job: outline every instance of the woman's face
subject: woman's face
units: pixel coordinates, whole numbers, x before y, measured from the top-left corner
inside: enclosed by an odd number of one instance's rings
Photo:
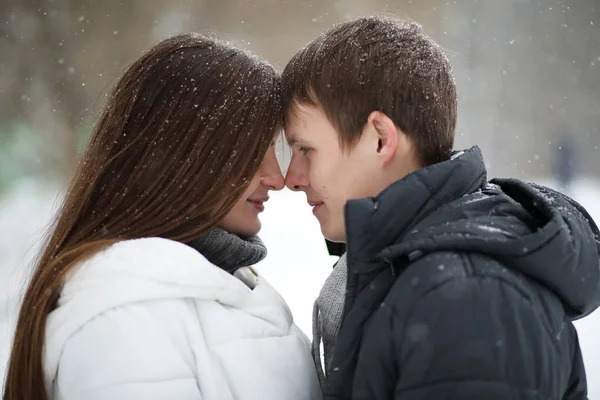
[[[268,194],[270,190],[281,190],[284,186],[284,179],[275,152],[278,141],[276,137],[269,148],[261,165],[242,196],[224,218],[218,226],[227,231],[243,237],[248,237],[256,235],[261,230],[261,223],[258,216],[264,209],[265,203],[269,198]]]

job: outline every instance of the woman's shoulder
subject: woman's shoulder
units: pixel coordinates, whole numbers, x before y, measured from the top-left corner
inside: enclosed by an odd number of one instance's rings
[[[172,388],[173,392],[192,393],[195,386],[194,371],[194,362],[188,339],[191,335],[201,337],[200,330],[188,300],[180,299],[159,299],[151,301],[127,304],[107,310],[70,332],[49,332],[46,345],[46,376],[51,386],[58,385],[61,392],[67,390],[80,395],[118,388],[123,393],[140,389],[140,382],[149,387],[155,382]]]
[[[153,237],[147,238],[127,240],[116,243],[96,253],[76,266],[65,280],[59,305],[71,295],[79,294],[83,291],[104,291],[112,286],[117,293],[127,286],[129,295],[135,293],[170,290],[174,292],[200,292],[209,295],[214,291],[208,289],[240,288],[239,281],[209,261],[199,252],[183,243],[163,238]]]
[[[144,265],[148,267],[159,266],[166,264],[175,264],[185,267],[198,264],[203,265],[210,264],[203,255],[186,244],[173,240],[157,237],[144,238],[125,240],[115,243],[96,253],[87,259],[82,263],[88,266],[98,264],[109,264],[121,266],[128,265]]]
[[[153,318],[142,320],[130,316],[132,310],[143,316],[144,312],[151,316],[160,314],[159,310],[175,314],[192,321],[189,317],[190,301],[216,301],[242,305],[250,289],[236,278],[208,262],[202,255],[184,244],[159,238],[150,238],[120,242],[109,247],[80,263],[65,280],[55,309],[49,314],[46,328],[48,342],[60,347],[73,335],[87,326],[104,323],[118,330],[144,326],[144,322],[152,324]]]

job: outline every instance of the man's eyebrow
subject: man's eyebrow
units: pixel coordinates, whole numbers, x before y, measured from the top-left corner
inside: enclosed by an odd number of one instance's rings
[[[302,138],[298,138],[298,137],[292,134],[287,139],[288,145],[292,147],[296,145],[300,145],[302,144],[307,145],[311,144],[309,142]]]

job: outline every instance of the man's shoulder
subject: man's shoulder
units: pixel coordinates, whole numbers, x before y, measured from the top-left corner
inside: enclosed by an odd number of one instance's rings
[[[468,251],[443,250],[425,252],[415,251],[403,258],[398,258],[393,261],[394,266],[399,270],[398,278],[404,277],[410,275],[420,276],[429,278],[433,280],[433,284],[437,284],[448,279],[457,278],[464,278],[468,277],[476,279],[481,278],[488,278],[495,275],[500,276],[512,275],[508,267],[504,264],[502,260],[480,253]]]
[[[439,303],[440,307],[458,296],[468,296],[471,302],[494,300],[505,304],[508,300],[526,305],[539,319],[544,321],[550,331],[559,332],[567,316],[558,298],[546,288],[524,274],[511,268],[500,260],[482,254],[467,252],[444,251],[425,254],[408,263],[399,273],[385,300],[385,302],[395,314],[411,314],[416,306],[424,301]]]
[[[416,256],[410,261],[395,261],[395,266],[398,273],[395,281],[389,292],[387,302],[402,304],[410,304],[436,291],[444,291],[447,287],[459,286],[467,282],[474,284],[482,283],[491,280],[497,281],[499,286],[511,286],[528,298],[531,291],[531,284],[527,278],[511,269],[498,260],[486,255],[469,252],[447,251],[436,251]]]

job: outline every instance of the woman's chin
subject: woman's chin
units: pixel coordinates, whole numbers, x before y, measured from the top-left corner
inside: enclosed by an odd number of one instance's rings
[[[245,236],[247,237],[256,236],[260,231],[262,227],[262,225],[259,219],[257,218],[255,222],[253,223],[251,227],[249,227],[247,231]]]

